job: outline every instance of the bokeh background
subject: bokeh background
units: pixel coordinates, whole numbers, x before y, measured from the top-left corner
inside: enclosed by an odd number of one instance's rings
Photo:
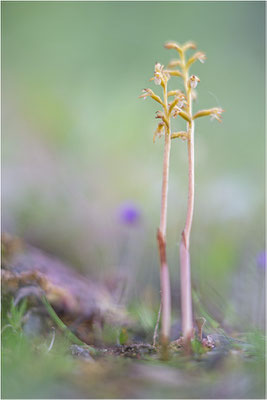
[[[157,105],[150,98],[145,101],[138,99],[142,89],[149,86],[158,93],[159,89],[150,81],[156,61],[166,65],[177,54],[162,47],[167,40],[182,42],[193,39],[207,55],[206,64],[195,63],[191,70],[201,78],[194,110],[217,106],[225,110],[221,124],[207,118],[198,120],[196,126],[196,202],[191,244],[192,274],[196,311],[203,310],[226,329],[241,331],[264,328],[264,284],[265,264],[264,241],[264,61],[265,57],[264,34],[264,2],[3,2],[2,8],[2,230],[19,236],[70,263],[80,271],[105,282],[114,277],[127,283],[127,294],[122,301],[136,306],[144,325],[154,323],[149,310],[157,310],[159,299],[159,263],[155,236],[159,221],[163,147],[163,139],[152,143]],[[179,320],[179,274],[178,245],[185,220],[187,193],[187,144],[177,140],[172,145],[167,237],[173,301],[173,321]],[[185,127],[181,118],[173,124],[178,130]],[[172,85],[182,87],[178,78],[172,78]]]

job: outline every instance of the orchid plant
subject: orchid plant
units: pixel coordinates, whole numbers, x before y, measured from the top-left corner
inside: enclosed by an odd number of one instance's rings
[[[196,88],[200,80],[196,75],[189,75],[190,67],[197,61],[204,63],[206,56],[203,52],[196,51],[191,57],[186,58],[186,53],[190,50],[196,50],[196,45],[192,42],[188,42],[183,45],[173,42],[167,42],[164,48],[176,50],[178,54],[178,59],[173,61],[165,68],[160,63],[156,63],[153,78],[155,84],[162,87],[163,93],[163,98],[160,97],[150,89],[144,89],[140,97],[144,99],[150,97],[161,105],[161,110],[156,112],[156,118],[160,120],[153,137],[153,142],[158,137],[164,136],[163,176],[162,183],[160,225],[157,234],[160,259],[161,297],[161,308],[162,312],[161,325],[161,342],[164,346],[169,342],[171,317],[171,299],[169,273],[166,257],[167,202],[169,173],[169,168],[171,145],[172,139],[180,139],[187,141],[188,157],[188,199],[185,226],[183,230],[180,245],[180,273],[181,295],[181,306],[183,341],[188,345],[193,337],[194,331],[192,304],[191,279],[190,256],[189,249],[194,207],[194,136],[195,120],[201,117],[208,116],[221,122],[221,117],[223,110],[219,108],[206,109],[193,113],[193,102],[196,98]],[[179,116],[186,122],[186,129],[182,131],[172,132],[171,125],[171,119]],[[168,91],[167,85],[171,77],[177,77],[182,79],[183,83],[183,91],[178,89]]]

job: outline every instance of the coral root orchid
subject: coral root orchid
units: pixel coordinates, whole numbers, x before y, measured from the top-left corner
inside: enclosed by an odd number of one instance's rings
[[[162,111],[157,111],[156,116],[160,121],[154,134],[153,141],[158,137],[165,136],[165,141],[164,146],[163,169],[160,224],[157,235],[160,258],[161,296],[161,308],[162,312],[161,331],[161,343],[165,345],[169,342],[171,315],[171,301],[169,272],[166,256],[167,199],[169,175],[169,168],[171,144],[172,139],[179,138],[187,142],[188,158],[188,198],[186,219],[180,244],[180,273],[181,295],[181,307],[183,340],[187,348],[190,348],[190,343],[194,333],[192,302],[190,256],[189,249],[194,207],[194,189],[195,185],[194,174],[194,131],[196,119],[205,116],[210,116],[211,120],[215,119],[221,123],[222,108],[214,108],[201,110],[193,114],[193,102],[196,98],[196,94],[195,90],[200,80],[198,76],[189,74],[190,67],[197,61],[204,63],[206,56],[203,52],[197,52],[187,60],[186,55],[187,50],[197,49],[194,42],[188,42],[183,45],[173,42],[169,42],[165,44],[165,48],[169,49],[176,50],[179,58],[169,63],[167,70],[160,63],[156,63],[154,71],[154,77],[150,79],[157,85],[161,85],[163,92],[163,100],[150,89],[144,89],[140,97],[143,98],[150,97],[162,106]],[[183,79],[184,93],[180,90],[167,91],[167,83],[171,77],[179,77]],[[171,132],[171,118],[175,118],[179,115],[186,123],[186,130],[177,132]]]

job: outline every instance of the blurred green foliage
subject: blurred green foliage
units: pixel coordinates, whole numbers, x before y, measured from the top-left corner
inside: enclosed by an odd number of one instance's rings
[[[10,312],[7,315],[7,319],[9,323],[10,324],[6,325],[11,327],[16,331],[21,331],[22,329],[22,319],[25,313],[27,306],[27,299],[24,299],[19,306],[20,307],[16,307],[13,300],[11,302]]]

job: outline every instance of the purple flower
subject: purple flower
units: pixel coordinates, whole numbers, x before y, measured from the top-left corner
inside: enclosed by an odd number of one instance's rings
[[[141,215],[140,209],[134,204],[130,202],[128,202],[121,204],[121,206],[119,208],[119,218],[122,223],[128,225],[133,225],[138,223],[140,219]]]
[[[266,251],[265,250],[261,251],[258,255],[257,260],[257,264],[259,268],[259,269],[264,270],[265,270],[266,266]]]

